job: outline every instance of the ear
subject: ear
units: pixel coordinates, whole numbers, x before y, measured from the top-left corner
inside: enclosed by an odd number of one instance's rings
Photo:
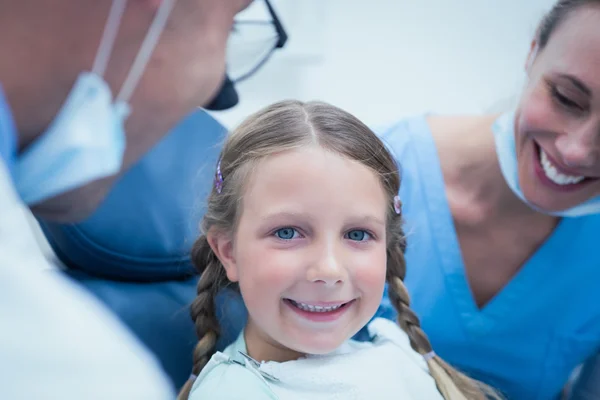
[[[531,43],[530,49],[528,55],[526,59],[525,70],[526,73],[529,74],[531,68],[534,62],[537,57],[538,51],[539,46],[538,45],[537,40],[533,40]]]
[[[234,255],[234,249],[232,237],[230,234],[225,234],[214,230],[210,230],[207,235],[207,239],[211,248],[225,269],[228,280],[232,282],[237,282],[239,279],[237,264]]]

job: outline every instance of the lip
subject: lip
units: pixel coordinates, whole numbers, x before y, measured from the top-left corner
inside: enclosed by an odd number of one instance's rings
[[[331,306],[343,304],[343,306],[335,310],[327,312],[311,312],[303,310],[293,305],[290,301],[290,299],[282,299],[283,303],[292,311],[297,315],[306,320],[313,322],[319,322],[319,323],[336,321],[355,305],[356,299],[345,302],[300,302],[302,303],[317,306]]]
[[[534,171],[540,182],[545,186],[555,191],[564,192],[573,192],[581,189],[597,179],[598,178],[590,178],[586,176],[581,182],[573,184],[561,185],[555,183],[547,177],[541,164],[540,153],[541,146],[537,142],[533,141],[533,147]],[[566,175],[577,176],[582,176],[582,175],[564,168],[559,164],[546,152],[549,159],[558,171]]]
[[[312,306],[329,307],[341,305],[347,303],[348,303],[353,300],[338,301],[322,302],[318,302],[304,301],[288,298],[285,299],[290,300],[291,300],[295,302],[304,304]]]

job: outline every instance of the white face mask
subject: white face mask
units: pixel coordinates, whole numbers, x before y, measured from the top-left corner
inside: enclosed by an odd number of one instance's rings
[[[92,181],[118,173],[121,167],[126,144],[124,125],[130,111],[128,102],[144,71],[176,0],[162,0],[161,4],[137,56],[119,93],[114,101],[110,88],[103,78],[126,5],[127,0],[113,0],[113,2],[95,62],[91,72],[81,73],[67,99],[55,119],[48,128],[16,161],[14,172],[14,179],[17,190],[24,202],[31,205],[86,184]]]
[[[502,173],[508,185],[515,194],[524,202],[533,209],[545,214],[563,217],[576,217],[600,213],[600,196],[591,199],[581,204],[567,210],[555,212],[551,212],[540,209],[529,202],[525,197],[519,185],[518,170],[518,165],[516,153],[514,123],[515,111],[504,114],[494,122],[492,129],[494,134],[496,149]]]

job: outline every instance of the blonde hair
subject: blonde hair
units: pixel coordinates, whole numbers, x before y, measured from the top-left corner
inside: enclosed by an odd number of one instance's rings
[[[317,102],[304,103],[297,101],[287,101],[277,103],[251,116],[229,136],[222,150],[220,162],[220,173],[223,178],[220,192],[214,188],[208,198],[207,207],[202,224],[204,234],[212,229],[222,232],[234,232],[239,216],[239,203],[253,166],[260,160],[272,154],[309,145],[318,145],[327,150],[361,163],[376,173],[389,199],[387,227],[387,279],[391,300],[398,313],[398,324],[409,336],[411,345],[415,351],[423,355],[433,355],[429,340],[421,328],[419,320],[410,307],[410,299],[403,281],[406,270],[404,254],[406,245],[401,216],[394,212],[393,199],[400,189],[400,178],[395,160],[380,140],[370,129],[349,113],[328,104]],[[191,307],[191,314],[194,321],[199,341],[194,351],[192,373],[197,376],[213,354],[219,333],[219,325],[215,312],[215,296],[225,288],[240,289],[227,280],[224,268],[210,247],[205,234],[198,238],[192,249],[192,259],[201,276],[198,283],[197,296]],[[426,357],[428,366],[440,392],[446,400],[485,400],[487,395],[495,396],[492,390],[456,371],[438,357]],[[179,399],[187,400],[194,380],[190,379],[181,391]]]

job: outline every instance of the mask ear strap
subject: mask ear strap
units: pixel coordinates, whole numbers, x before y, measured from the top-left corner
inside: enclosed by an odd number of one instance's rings
[[[163,31],[169,16],[172,10],[176,0],[162,0],[161,4],[137,55],[116,99],[117,102],[128,102],[147,65],[161,34]]]
[[[99,48],[91,72],[103,78],[112,51],[124,11],[125,11],[127,0],[114,0],[111,7],[101,40]]]

